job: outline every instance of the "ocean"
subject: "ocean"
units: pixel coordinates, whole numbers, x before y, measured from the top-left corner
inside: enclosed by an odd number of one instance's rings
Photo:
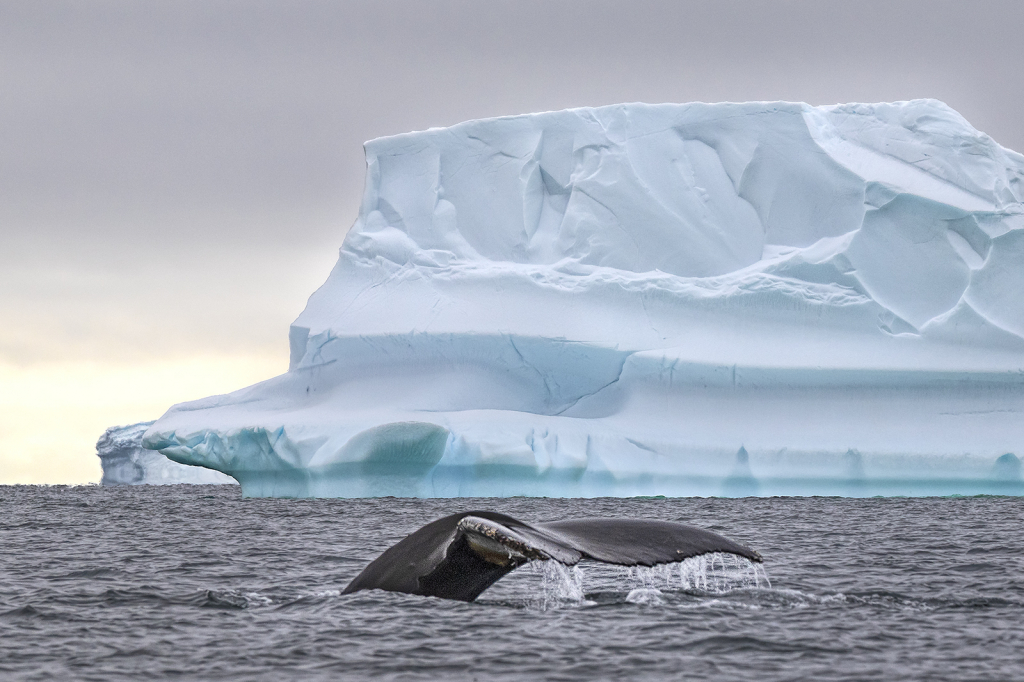
[[[1024,680],[1024,497],[883,498],[455,499],[243,499],[237,486],[0,486],[0,680],[622,680],[626,679],[831,680]],[[728,558],[641,571],[584,563],[576,571],[542,565],[518,569],[470,604],[374,591],[341,596],[344,585],[381,551],[430,520],[467,509],[489,509],[532,521],[588,516],[655,518],[703,526],[757,549],[765,558],[763,572]]]

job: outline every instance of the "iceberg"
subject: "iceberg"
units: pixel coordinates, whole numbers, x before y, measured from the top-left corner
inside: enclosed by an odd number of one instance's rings
[[[209,484],[238,483],[234,479],[220,472],[203,467],[180,464],[170,460],[162,454],[144,448],[142,444],[143,435],[154,422],[150,421],[123,426],[114,426],[107,429],[97,442],[96,447],[102,468],[101,486],[152,484]]]
[[[1024,442],[1024,156],[1002,147],[940,101],[814,106],[799,103],[629,104],[496,118],[372,140],[365,144],[367,170],[362,205],[329,277],[291,327],[289,372],[239,391],[174,406],[145,433],[144,444],[177,462],[214,469],[238,479],[246,496],[554,496],[1024,493],[1018,457]]]

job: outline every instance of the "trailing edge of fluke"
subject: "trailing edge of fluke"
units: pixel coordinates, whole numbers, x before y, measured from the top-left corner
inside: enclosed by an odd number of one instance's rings
[[[519,566],[534,560],[550,560],[571,566],[585,559],[626,566],[651,566],[674,562],[708,553],[730,553],[755,562],[763,561],[759,553],[711,531],[668,521],[603,518],[589,518],[529,524],[500,513],[485,511],[471,511],[450,515],[427,524],[388,549],[366,567],[345,589],[343,595],[370,588],[471,602],[495,582]]]

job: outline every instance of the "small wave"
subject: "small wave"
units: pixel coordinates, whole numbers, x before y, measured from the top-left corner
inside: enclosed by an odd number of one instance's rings
[[[206,590],[198,605],[207,608],[238,609],[248,609],[254,607],[273,605],[273,599],[265,595],[254,592],[249,592],[210,590]]]
[[[1002,567],[993,563],[970,563],[952,566],[947,570],[963,573],[989,572],[998,570]]]
[[[889,610],[916,611],[932,611],[949,608],[958,609],[976,609],[1010,607],[1016,607],[1020,605],[1015,601],[1003,598],[940,597],[922,598],[884,590],[816,594],[790,589],[761,590],[757,596],[761,603],[770,608],[806,608],[814,606],[867,607]]]
[[[31,604],[29,604],[0,613],[0,617],[13,619],[34,617],[42,615],[42,612]]]
[[[132,587],[116,587],[107,589],[100,592],[85,592],[61,593],[54,595],[51,599],[56,603],[71,605],[81,605],[98,604],[104,606],[128,606],[154,603],[164,606],[175,604],[182,601],[180,596],[169,593],[158,587],[147,585]]]
[[[994,544],[989,546],[974,547],[966,551],[966,555],[989,554],[995,554],[1000,555],[1011,554],[1015,552],[1015,548],[1003,545]]]
[[[680,642],[676,645],[679,650],[684,650],[700,655],[711,655],[720,656],[729,654],[774,653],[798,653],[802,655],[812,652],[817,653],[846,653],[845,649],[836,648],[818,645],[813,645],[805,641],[795,642],[766,639],[749,635],[733,635],[719,634],[684,642]]]
[[[115,578],[124,576],[125,572],[121,569],[109,567],[99,567],[95,568],[75,570],[55,577],[59,579],[104,578]]]
[[[285,601],[277,606],[277,610],[285,610],[318,604],[330,599],[333,599],[341,596],[341,589],[329,589],[296,596]]]

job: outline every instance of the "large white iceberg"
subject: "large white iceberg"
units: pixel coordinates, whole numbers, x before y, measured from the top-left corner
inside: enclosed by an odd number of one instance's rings
[[[338,263],[291,328],[291,364],[288,373],[237,392],[175,406],[148,430],[144,442],[176,461],[218,469],[240,480],[245,495],[338,496],[845,494],[1024,493],[1017,453],[1024,447],[1024,156],[1001,147],[940,101],[818,107],[792,103],[621,105],[481,120],[367,142],[367,180],[360,215],[343,242]]]

